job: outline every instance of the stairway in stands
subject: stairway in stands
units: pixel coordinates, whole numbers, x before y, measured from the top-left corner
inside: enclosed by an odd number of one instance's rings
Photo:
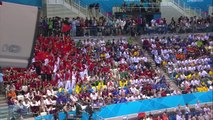
[[[72,18],[73,17],[77,17],[77,16],[85,18],[87,15],[87,9],[82,7],[83,6],[79,6],[75,1],[71,0],[48,0],[46,4],[47,4],[47,17],[54,17],[56,16],[64,18],[64,17],[68,17]]]
[[[8,120],[9,113],[9,109],[5,95],[0,94],[0,120]]]
[[[176,90],[180,91],[180,90],[177,86],[169,77],[167,73],[165,73],[165,71],[161,68],[157,68],[155,62],[152,58],[150,53],[147,52],[149,51],[144,50],[142,47],[141,37],[136,37],[134,41],[133,40],[133,44],[135,44],[139,46],[141,46],[143,52],[145,57],[147,57],[148,61],[151,62],[151,67],[154,69],[158,69],[160,72],[160,74],[165,76],[166,80],[170,87],[171,88],[174,90]]]

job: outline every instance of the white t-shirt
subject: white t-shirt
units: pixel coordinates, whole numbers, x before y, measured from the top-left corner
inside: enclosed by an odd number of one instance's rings
[[[97,93],[91,93],[90,96],[92,100],[97,100],[98,98],[98,97]]]

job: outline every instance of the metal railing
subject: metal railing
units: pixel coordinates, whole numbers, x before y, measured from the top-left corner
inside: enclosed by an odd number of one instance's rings
[[[8,111],[9,110],[8,114],[9,112],[8,118],[9,120],[13,119],[18,120],[20,120],[24,118],[32,117],[33,115],[28,109],[24,107],[25,108],[21,108],[17,105],[9,105],[8,109],[9,107]]]
[[[89,6],[85,3],[83,1],[77,0],[65,0],[65,2],[70,4],[70,5],[74,7],[83,13],[86,14],[87,17],[91,17],[90,16],[88,12],[88,8]],[[107,16],[109,15],[105,13],[107,13],[104,9],[100,7],[99,10],[100,8],[100,14],[99,12],[100,16],[102,16],[106,17],[106,18],[111,20],[110,16]]]
[[[84,14],[86,17],[90,17],[88,9],[88,5],[80,0],[48,0],[47,3],[50,4],[62,4],[66,3],[70,5],[70,6],[72,10],[72,6],[73,7],[78,10],[78,13],[76,14],[80,15],[80,13]],[[106,14],[107,12],[105,10],[100,7],[100,9],[99,16],[103,16],[109,20],[113,19],[107,14]]]
[[[191,7],[184,2],[180,0],[166,0],[171,2],[184,11],[190,16],[194,16],[204,17],[206,16],[203,16],[202,11],[201,9],[195,9]]]

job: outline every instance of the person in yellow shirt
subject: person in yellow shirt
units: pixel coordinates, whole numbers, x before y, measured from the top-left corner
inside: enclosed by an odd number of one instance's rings
[[[199,92],[204,92],[208,91],[208,88],[205,86],[200,86],[202,87],[198,87],[197,90]]]
[[[167,65],[167,61],[163,61],[162,65],[165,67]]]
[[[128,82],[126,81],[128,80],[120,80],[119,83],[120,87],[122,87],[126,86]]]
[[[79,94],[81,91],[81,87],[78,85],[76,85],[75,90],[76,94]]]
[[[190,80],[192,79],[192,75],[190,74],[186,76],[185,75],[185,79]]]
[[[98,84],[97,89],[98,91],[102,89],[104,86],[103,80],[102,82],[101,80]]]
[[[213,77],[213,70],[210,70],[209,73],[210,76]]]
[[[139,52],[138,51],[134,51],[133,56],[136,56],[134,57],[139,56]]]

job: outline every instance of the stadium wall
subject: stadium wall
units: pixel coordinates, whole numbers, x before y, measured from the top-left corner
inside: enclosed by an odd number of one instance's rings
[[[132,102],[123,103],[119,104],[115,104],[111,105],[101,108],[102,109],[94,114],[96,114],[104,118],[110,118],[118,116],[122,116],[132,114],[143,112],[153,111],[158,110],[164,109],[177,107],[179,104],[183,106],[187,103],[190,105],[195,104],[198,99],[200,102],[201,103],[206,103],[213,102],[213,91],[209,91],[207,92],[202,92],[190,94],[185,94],[181,95],[171,96],[160,98],[149,99]]]
[[[41,1],[39,0],[30,0],[32,1],[26,0],[3,0],[2,4],[0,7],[0,66],[3,67],[20,67],[27,68],[31,60],[32,54],[32,50],[36,35],[37,24],[38,22],[39,8],[41,5]]]

